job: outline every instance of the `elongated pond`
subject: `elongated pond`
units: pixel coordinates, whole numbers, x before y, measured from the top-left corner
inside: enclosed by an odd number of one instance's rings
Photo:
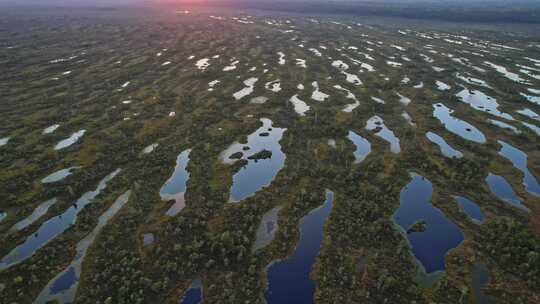
[[[153,144],[146,146],[142,151],[143,154],[148,154],[154,151],[159,145],[158,143],[153,143]]]
[[[368,140],[352,131],[349,131],[348,138],[348,139],[352,141],[356,147],[356,149],[354,152],[355,159],[355,163],[360,163],[368,156],[371,151],[371,145],[369,141]]]
[[[402,229],[411,245],[414,255],[420,262],[427,274],[445,269],[445,256],[447,252],[456,247],[461,243],[464,237],[458,226],[448,219],[442,211],[432,205],[431,200],[433,190],[431,182],[422,176],[412,173],[411,175],[412,179],[402,190],[400,194],[400,205],[394,216],[394,220]]]
[[[433,115],[444,125],[447,130],[467,140],[479,143],[486,143],[486,138],[482,132],[472,125],[462,120],[452,116],[453,111],[441,103],[436,103],[438,104],[433,105],[434,109]]]
[[[516,134],[521,134],[521,131],[512,125],[508,123],[499,120],[491,119],[487,119],[487,123],[488,122],[491,124],[507,130],[509,130]]]
[[[61,141],[53,148],[56,150],[60,150],[68,147],[76,143],[86,132],[86,130],[82,129],[84,130],[80,130],[74,133],[68,138]]]
[[[529,171],[527,163],[527,154],[519,149],[512,146],[511,145],[499,140],[498,143],[502,145],[502,147],[499,154],[511,161],[514,166],[523,173],[523,183],[527,191],[533,195],[540,196],[540,186],[533,174]]]
[[[461,208],[473,221],[477,223],[481,223],[484,221],[485,217],[480,208],[477,204],[470,200],[464,197],[460,196],[456,196],[455,198]]]
[[[268,288],[265,293],[266,302],[270,304],[293,303],[297,304],[313,303],[313,298],[315,287],[309,276],[316,258],[319,253],[323,235],[324,224],[332,209],[334,196],[333,192],[327,190],[324,204],[311,212],[303,218],[300,223],[300,239],[298,244],[291,256],[285,260],[272,263],[268,269]]]
[[[189,176],[189,172],[187,171],[187,167],[189,160],[190,148],[180,153],[177,159],[175,169],[172,175],[163,186],[160,190],[160,195],[163,200],[173,200],[176,202],[167,210],[166,215],[170,216],[174,216],[180,212],[185,206],[185,193]]]
[[[253,252],[266,246],[273,240],[278,229],[278,214],[282,207],[278,206],[270,210],[263,215],[261,222],[257,230],[255,243],[253,244],[252,251]]]
[[[463,157],[463,154],[459,151],[455,149],[446,142],[442,137],[437,134],[433,132],[426,132],[426,137],[432,142],[438,145],[443,155],[450,158],[459,158]]]
[[[492,304],[496,303],[495,299],[485,293],[483,289],[485,285],[489,283],[490,278],[488,269],[486,267],[483,263],[480,262],[473,265],[470,270],[472,278],[472,289],[473,303],[482,304]]]
[[[466,88],[456,94],[456,97],[463,102],[469,105],[473,108],[480,111],[486,112],[492,115],[509,120],[513,120],[513,118],[510,114],[502,112],[498,109],[499,105],[496,100],[492,97],[487,95],[480,91],[476,90],[470,90]]]
[[[72,170],[75,168],[73,167],[69,168],[56,171],[42,179],[41,182],[44,183],[52,183],[57,182],[62,180],[68,176],[72,174]]]
[[[524,122],[522,121],[521,123],[526,127],[536,134],[536,135],[540,136],[540,127],[538,127],[535,125],[530,123]]]
[[[60,126],[59,124],[55,124],[53,125],[52,125],[46,128],[42,131],[42,134],[50,134],[56,131]]]
[[[47,213],[48,209],[57,202],[56,198],[53,198],[42,203],[35,208],[31,215],[15,224],[12,228],[11,230],[15,230],[19,231],[24,229],[33,223]]]
[[[509,182],[501,176],[491,173],[490,172],[486,178],[486,181],[492,193],[493,193],[500,199],[520,209],[528,211],[528,208],[523,205],[521,198],[517,196]]]

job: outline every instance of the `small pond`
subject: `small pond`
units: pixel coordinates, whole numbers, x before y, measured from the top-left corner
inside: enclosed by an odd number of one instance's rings
[[[529,171],[528,167],[527,154],[519,149],[512,146],[500,140],[497,142],[502,145],[502,147],[499,154],[511,161],[514,167],[521,171],[523,174],[523,183],[527,191],[533,195],[540,196],[540,186],[534,175]]]
[[[53,198],[42,203],[37,207],[36,207],[30,215],[24,219],[20,221],[13,226],[11,230],[15,230],[19,231],[24,229],[29,226],[37,220],[47,213],[48,209],[52,206],[57,202],[56,198]]]
[[[370,154],[371,150],[371,145],[369,141],[368,140],[352,131],[349,131],[348,138],[348,139],[352,141],[356,147],[356,149],[354,153],[355,159],[355,163],[360,163]]]
[[[187,166],[189,161],[189,155],[192,150],[188,149],[180,153],[177,159],[175,169],[171,177],[165,183],[160,190],[160,195],[162,199],[167,201],[174,200],[175,202],[169,209],[166,213],[169,216],[174,216],[180,212],[185,206],[185,193],[187,185],[188,180],[190,175],[187,170]]]
[[[426,132],[426,137],[432,142],[438,145],[443,155],[450,158],[462,158],[463,154],[459,151],[450,146],[442,137],[437,134],[433,132]]]
[[[464,197],[460,196],[456,196],[455,198],[461,208],[473,221],[477,223],[481,223],[484,221],[485,217],[480,208],[477,204],[470,200]]]
[[[382,118],[378,116],[373,116],[368,120],[365,128],[369,131],[376,131],[375,135],[383,139],[389,143],[391,152],[396,154],[400,153],[400,140],[395,135],[393,131],[386,127]]]
[[[281,209],[280,205],[270,210],[263,215],[261,222],[257,230],[255,243],[253,244],[252,251],[253,252],[266,246],[273,240],[278,229],[278,214]]]
[[[523,205],[521,198],[517,196],[509,182],[501,176],[490,173],[486,176],[486,181],[492,193],[496,195],[500,199],[514,206],[524,210],[528,211],[528,208]]]
[[[202,282],[200,278],[196,278],[198,279],[195,279],[190,287],[178,302],[178,303],[183,304],[197,304],[201,302],[202,301],[202,297],[203,291]]]
[[[473,108],[477,110],[485,112],[495,116],[509,120],[513,120],[513,118],[510,114],[504,113],[498,110],[498,104],[495,98],[489,96],[480,91],[476,90],[470,90],[466,88],[456,94],[456,97],[463,102],[469,105]]]
[[[57,171],[47,176],[40,181],[43,183],[54,183],[62,180],[68,176],[72,174],[72,170],[76,168],[74,167],[70,167],[72,168],[68,168]]]
[[[59,142],[54,148],[56,150],[60,150],[68,147],[72,145],[78,141],[86,132],[86,130],[79,130],[71,135],[70,137]]]
[[[233,183],[230,190],[230,201],[235,202],[240,201],[247,197],[252,195],[259,190],[269,185],[283,166],[285,162],[285,155],[281,150],[281,146],[279,143],[286,129],[274,127],[272,121],[266,118],[261,118],[262,126],[247,137],[247,143],[234,143],[221,153],[220,157],[223,162],[227,164],[232,164],[241,159],[247,163],[233,176]],[[268,154],[264,157],[257,157],[261,152]],[[233,160],[234,155],[238,157]]]
[[[422,176],[414,173],[411,174],[412,180],[401,190],[400,197],[400,205],[394,216],[394,220],[401,228],[411,245],[414,254],[421,264],[427,274],[445,269],[445,256],[451,249],[455,248],[461,243],[464,238],[463,234],[457,225],[450,221],[441,210],[432,205],[431,200],[433,189],[431,182]]]
[[[443,124],[448,131],[453,133],[467,140],[479,143],[486,143],[486,138],[482,132],[472,125],[462,120],[452,116],[453,111],[441,103],[436,103],[438,104],[433,105],[434,109],[433,115]]]
[[[473,303],[480,304],[492,304],[496,303],[494,298],[486,294],[483,290],[484,286],[489,283],[490,276],[488,270],[484,264],[479,262],[475,264],[470,268],[472,279],[472,289]]]

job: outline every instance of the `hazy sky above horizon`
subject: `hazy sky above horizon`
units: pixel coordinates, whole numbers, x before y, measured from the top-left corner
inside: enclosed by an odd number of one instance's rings
[[[509,6],[520,4],[540,4],[540,0],[449,0],[362,0],[276,0],[0,0],[0,4],[23,5],[29,5],[38,4],[45,5],[49,4],[70,6],[71,5],[83,5],[87,6],[98,5],[120,5],[136,3],[170,3],[177,2],[180,4],[183,2],[200,3],[233,2],[248,2],[255,3],[259,2],[270,3],[274,1],[279,2],[294,2],[301,3],[316,2],[328,4],[331,3],[361,3],[365,2],[372,3],[401,3],[406,4],[421,3],[424,5],[434,4],[457,5],[461,6],[469,4],[476,5],[488,4],[492,5]]]
[[[236,0],[14,0],[0,0],[1,3],[19,4],[30,3],[58,3],[69,4],[82,3],[86,4],[99,3],[122,3],[145,2],[202,2],[200,3],[209,2],[222,2],[229,1],[233,2]],[[408,3],[415,2],[420,2],[427,3],[425,2],[440,3],[448,3],[448,0],[330,0],[330,2],[369,2],[373,3],[382,2]],[[485,2],[494,2],[510,4],[515,3],[525,3],[527,2],[534,3],[539,0],[453,0],[449,2],[460,2],[469,3],[474,2],[478,3]],[[307,2],[328,2],[328,0],[288,0],[286,1]],[[250,0],[255,2],[259,1],[270,2],[273,0]]]

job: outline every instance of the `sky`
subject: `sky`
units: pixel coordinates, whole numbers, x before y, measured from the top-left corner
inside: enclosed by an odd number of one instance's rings
[[[178,7],[189,7],[193,9],[204,7],[217,7],[236,10],[243,9],[254,9],[271,12],[276,11],[298,14],[326,14],[395,17],[419,19],[428,19],[461,22],[531,23],[540,24],[540,0],[0,0],[0,6],[5,7],[12,7],[26,10],[34,6],[38,8],[49,6],[55,9],[59,7],[75,7],[96,8],[132,5],[139,7],[159,9],[165,7],[157,4],[168,3],[178,4]],[[171,6],[165,6],[168,10]],[[0,15],[2,15],[2,11],[0,7]]]
[[[84,4],[88,5],[95,4],[118,4],[139,3],[143,2],[148,3],[154,2],[158,3],[163,2],[176,2],[180,3],[185,2],[215,2],[236,1],[234,0],[0,0],[0,3],[19,4],[44,4],[48,3],[63,4],[67,5],[72,4]],[[353,3],[355,2],[360,3],[364,2],[381,3],[385,2],[396,3],[450,3],[483,3],[492,2],[503,4],[512,5],[518,3],[538,3],[539,0],[332,0],[328,1],[320,0],[288,0],[286,1],[305,2],[344,2]],[[250,0],[250,2],[271,2],[271,0]]]
[[[531,5],[536,8],[540,8],[540,0],[0,0],[0,4],[5,5],[36,5],[75,6],[109,6],[134,4],[171,3],[178,3],[209,4],[216,3],[223,4],[228,2],[235,3],[240,3],[250,5],[257,5],[257,3],[263,3],[267,6],[271,6],[272,3],[289,3],[299,5],[302,3],[307,3],[327,5],[350,4],[359,3],[357,4],[368,3],[375,6],[380,6],[386,3],[401,4],[406,6],[417,4],[424,8],[429,8],[430,4],[434,7],[454,7],[463,9],[469,7],[475,10],[481,10],[493,8],[514,8],[523,6],[528,7]]]

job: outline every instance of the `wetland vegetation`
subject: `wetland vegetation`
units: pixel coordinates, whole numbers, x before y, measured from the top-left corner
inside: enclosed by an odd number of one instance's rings
[[[184,7],[179,4],[172,9],[116,7],[63,9],[11,8],[0,12],[0,225],[0,303],[346,303],[507,303],[540,304],[540,27],[421,22],[402,19]]]

